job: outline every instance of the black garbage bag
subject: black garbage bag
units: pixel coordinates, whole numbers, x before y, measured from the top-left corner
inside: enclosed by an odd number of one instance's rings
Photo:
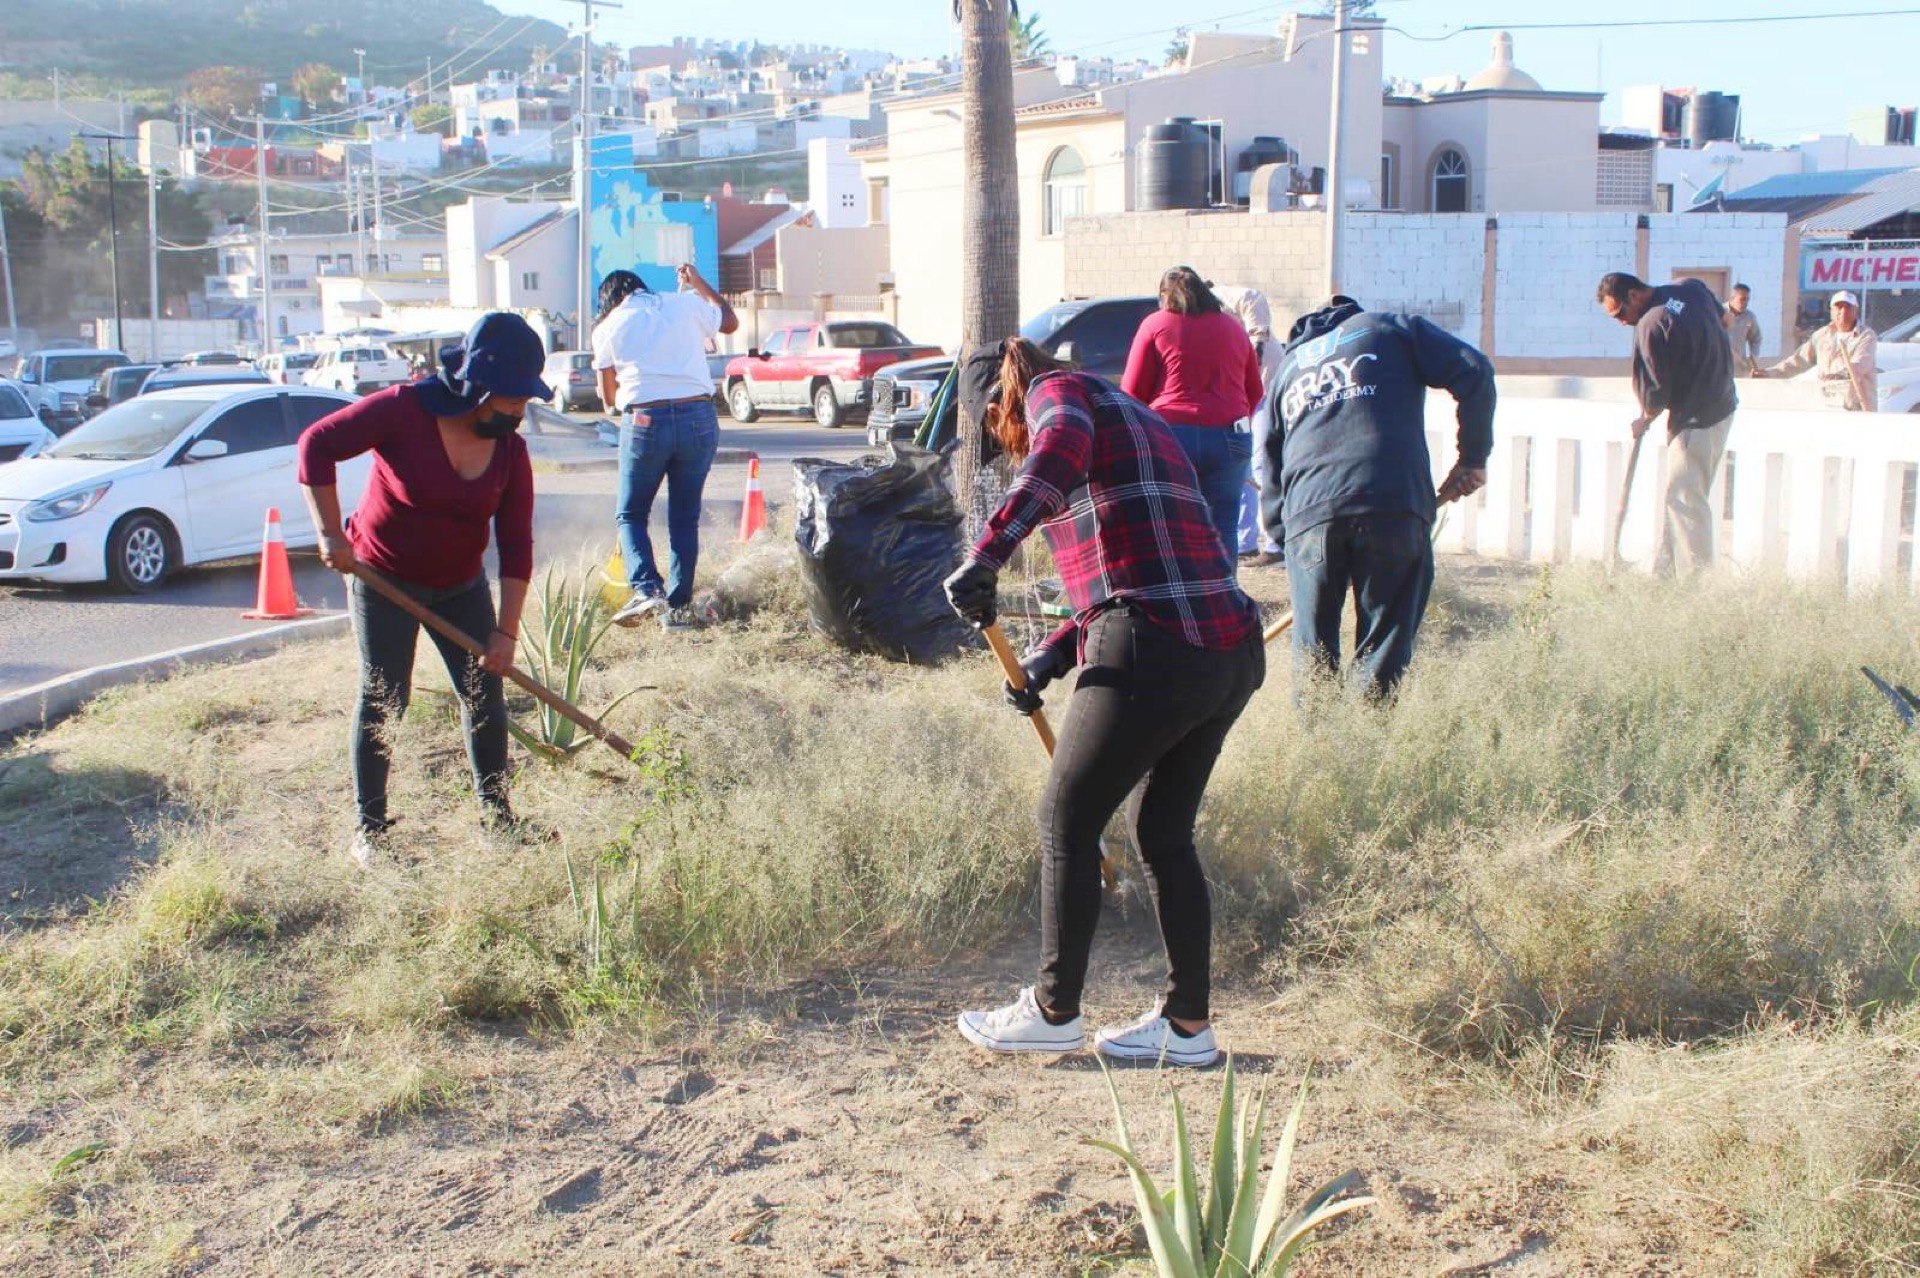
[[[887,459],[869,456],[850,464],[810,458],[795,459],[796,534],[801,572],[814,628],[848,650],[879,653],[895,660],[932,664],[980,642],[975,630],[951,611],[941,584],[960,562],[963,551],[962,515],[948,486],[949,461],[942,454],[896,443]]]

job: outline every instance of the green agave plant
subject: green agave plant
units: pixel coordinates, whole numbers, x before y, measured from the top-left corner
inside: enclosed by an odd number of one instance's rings
[[[1114,1079],[1101,1063],[1114,1104],[1117,1142],[1087,1140],[1088,1144],[1118,1156],[1127,1166],[1156,1269],[1161,1278],[1284,1278],[1315,1229],[1335,1218],[1376,1202],[1371,1196],[1343,1197],[1360,1184],[1360,1174],[1351,1171],[1320,1186],[1282,1219],[1293,1151],[1308,1091],[1304,1078],[1283,1132],[1265,1191],[1256,1198],[1267,1098],[1264,1086],[1255,1107],[1242,1103],[1236,1123],[1234,1062],[1229,1056],[1212,1145],[1209,1183],[1204,1199],[1198,1187],[1195,1159],[1179,1091],[1172,1094],[1175,1141],[1174,1186],[1162,1193],[1135,1153]]]
[[[543,576],[540,593],[533,601],[535,614],[522,655],[529,674],[567,701],[578,704],[581,686],[591,658],[612,624],[610,611],[596,589],[563,575],[557,579],[551,566]],[[544,705],[539,705],[533,729],[515,721],[508,724],[513,737],[529,750],[552,762],[566,761],[595,741],[567,717]],[[621,694],[594,716],[603,719],[639,688]]]

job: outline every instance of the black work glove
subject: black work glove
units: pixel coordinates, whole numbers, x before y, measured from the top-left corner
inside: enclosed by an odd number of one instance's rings
[[[945,580],[944,587],[950,605],[961,618],[983,629],[996,620],[997,584],[997,570],[977,561],[969,560]]]
[[[1055,649],[1043,648],[1029,654],[1019,663],[1026,680],[1026,688],[1015,689],[1010,680],[1003,681],[1003,694],[1008,704],[1021,713],[1030,717],[1045,706],[1040,693],[1055,680],[1071,670],[1074,664],[1074,654],[1071,647],[1064,644]]]

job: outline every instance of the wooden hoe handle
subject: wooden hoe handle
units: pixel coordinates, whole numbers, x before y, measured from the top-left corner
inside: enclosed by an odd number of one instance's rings
[[[408,595],[373,569],[356,561],[353,573],[371,588],[424,625],[453,642],[476,658],[484,657],[484,646]],[[619,735],[514,666],[510,666],[504,676],[546,705],[567,718],[625,758],[631,760],[636,748]]]
[[[1008,683],[1017,690],[1025,690],[1027,683],[1026,675],[1010,643],[996,622],[982,628],[982,632],[999,661]],[[1036,710],[1030,717],[1035,731],[1051,760],[1056,748],[1056,739],[1043,710]],[[1101,868],[1103,879],[1109,888],[1115,887],[1116,873],[1111,860],[1103,847],[1101,853]]]

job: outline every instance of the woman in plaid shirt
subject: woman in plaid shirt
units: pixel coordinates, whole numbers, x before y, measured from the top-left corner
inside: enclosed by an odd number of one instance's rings
[[[1265,677],[1257,607],[1239,590],[1193,466],[1168,426],[1146,406],[1094,376],[1069,371],[1028,341],[1014,338],[1004,345],[999,396],[989,411],[988,428],[1023,469],[964,564],[946,583],[955,611],[981,627],[994,621],[998,571],[1034,528],[1043,530],[1076,614],[1022,662],[1030,688],[1007,698],[1026,714],[1040,708],[1039,691],[1077,666],[1081,667],[1039,812],[1042,841],[1042,958],[1039,979],[1006,1008],[962,1013],[958,1028],[971,1042],[994,1051],[1067,1052],[1085,1044],[1080,998],[1101,904],[1099,835],[1123,801],[1144,859],[1168,961],[1165,997],[1138,1022],[1101,1029],[1095,1049],[1109,1056],[1202,1067],[1219,1056],[1209,1022],[1211,900],[1193,840],[1198,808],[1225,736]]]

